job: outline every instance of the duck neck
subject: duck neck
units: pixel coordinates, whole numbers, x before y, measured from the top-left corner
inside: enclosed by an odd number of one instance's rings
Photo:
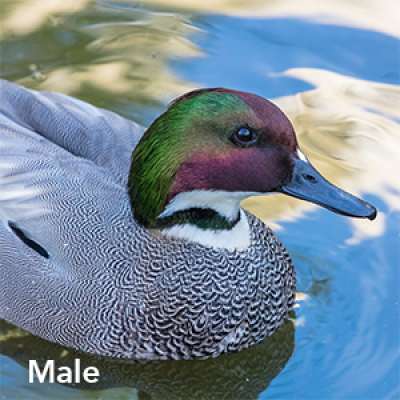
[[[135,218],[143,225],[148,228],[155,229],[163,229],[170,228],[176,225],[190,225],[203,230],[231,230],[240,221],[240,202],[249,195],[248,194],[238,193],[229,193],[221,191],[197,190],[193,190],[195,191],[180,193],[174,196],[157,217],[150,220],[141,215],[139,210],[135,208]]]
[[[250,243],[250,230],[247,217],[241,208],[237,216],[234,220],[229,220],[211,209],[190,209],[185,211],[175,213],[169,217],[159,218],[161,220],[178,217],[180,222],[168,227],[159,229],[160,233],[172,238],[178,239],[182,239],[216,249],[243,250],[249,247]],[[194,218],[191,222],[188,220]],[[185,218],[181,217],[185,214]]]
[[[198,190],[179,194],[171,200],[164,210],[148,227],[159,230],[162,234],[179,239],[184,239],[214,248],[243,249],[249,247],[249,227],[247,218],[240,206],[240,203],[243,198],[248,197],[248,194],[233,193],[214,191],[201,191]]]

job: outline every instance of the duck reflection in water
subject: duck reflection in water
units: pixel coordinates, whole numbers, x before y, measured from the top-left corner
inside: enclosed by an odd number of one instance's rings
[[[174,360],[156,361],[134,360],[117,360],[110,358],[90,355],[46,341],[0,319],[0,353],[9,357],[26,369],[26,382],[28,382],[28,372],[29,360],[36,360],[41,371],[48,360],[54,360],[56,365],[61,365],[74,369],[75,360],[80,358],[81,370],[93,366],[98,368],[100,376],[98,383],[87,383],[82,380],[79,384],[65,385],[78,390],[96,390],[114,389],[116,397],[119,388],[130,387],[138,390],[140,400],[173,400],[184,399],[203,400],[212,399],[237,400],[256,399],[282,370],[292,355],[294,344],[294,323],[288,319],[272,336],[251,348],[235,353],[205,360],[192,360],[178,361]]]

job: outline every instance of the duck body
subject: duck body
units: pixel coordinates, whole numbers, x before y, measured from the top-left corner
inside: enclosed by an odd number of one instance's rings
[[[241,209],[237,217],[248,227],[248,241],[244,248],[220,248],[166,233],[155,226],[146,226],[135,213],[127,186],[132,154],[143,136],[145,129],[112,113],[60,94],[35,92],[7,82],[0,83],[0,317],[47,340],[90,353],[121,358],[174,359],[207,358],[249,347],[270,335],[284,322],[294,305],[296,278],[290,257],[276,236],[262,221]],[[164,225],[170,227],[170,220],[163,220]]]

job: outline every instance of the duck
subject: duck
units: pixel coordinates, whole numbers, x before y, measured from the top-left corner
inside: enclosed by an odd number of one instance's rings
[[[311,164],[300,148],[291,122],[273,102],[255,94],[223,88],[203,88],[181,95],[147,129],[114,113],[62,94],[34,91],[7,81],[0,82],[0,318],[48,341],[88,353],[122,359],[205,359],[245,349],[272,335],[287,319],[295,303],[296,277],[291,258],[279,239],[266,224],[241,207],[241,201],[249,197],[281,193],[314,203],[342,215],[373,220],[377,213],[375,207],[329,183]]]

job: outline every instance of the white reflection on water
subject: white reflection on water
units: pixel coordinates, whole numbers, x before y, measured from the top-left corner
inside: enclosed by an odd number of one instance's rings
[[[2,4],[2,8],[12,7],[9,13],[10,15],[0,25],[0,39],[10,34],[21,35],[28,34],[33,31],[40,28],[40,26],[44,24],[49,17],[65,13],[71,14],[76,13],[84,9],[91,0],[79,0],[69,1],[61,0],[43,1],[39,2],[35,0],[31,0],[20,3],[6,2]]]

